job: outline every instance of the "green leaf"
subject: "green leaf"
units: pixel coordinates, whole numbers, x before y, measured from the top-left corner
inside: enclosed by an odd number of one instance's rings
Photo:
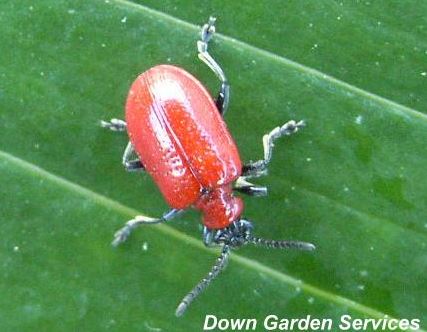
[[[318,1],[302,0],[296,1],[268,0],[259,1],[241,0],[237,6],[235,1],[222,0],[198,1],[197,5],[190,1],[172,0],[132,0],[135,2],[167,13],[200,26],[209,15],[217,15],[220,32],[260,49],[285,57],[373,93],[427,113],[427,100],[424,95],[427,88],[427,2],[413,0],[401,1]]]
[[[123,116],[123,105],[130,83],[141,72],[156,64],[168,62],[182,66],[205,82],[215,94],[218,84],[213,75],[197,59],[195,45],[198,35],[198,27],[162,13],[127,1],[43,1],[4,2],[0,4],[0,45],[0,119],[2,134],[0,144],[2,247],[0,326],[6,330],[105,330],[178,331],[201,330],[206,313],[222,317],[253,317],[261,320],[268,314],[291,318],[309,315],[337,320],[345,312],[355,317],[381,318],[384,314],[400,318],[420,318],[424,329],[426,317],[426,235],[427,177],[425,145],[427,138],[427,116],[393,101],[403,102],[388,83],[402,80],[398,73],[389,75],[387,83],[374,82],[361,72],[353,74],[381,88],[372,92],[388,91],[390,100],[378,96],[262,49],[219,34],[214,41],[212,52],[222,65],[232,85],[231,107],[225,119],[240,148],[243,160],[261,158],[261,138],[264,133],[290,119],[305,119],[308,125],[301,133],[277,143],[268,177],[257,179],[257,183],[269,186],[269,198],[245,198],[245,216],[254,221],[257,235],[271,238],[298,239],[315,243],[318,249],[313,253],[271,251],[248,247],[234,253],[228,268],[194,304],[182,320],[174,317],[175,306],[189,289],[208,272],[218,252],[204,248],[200,239],[199,213],[189,212],[168,226],[146,227],[135,232],[129,242],[114,251],[109,245],[113,232],[136,214],[158,215],[168,209],[148,175],[125,173],[119,160],[127,137],[103,130],[98,125],[99,120]],[[401,34],[389,35],[394,45],[404,44]],[[335,49],[328,55],[339,60],[346,57]],[[368,39],[376,40],[376,32],[366,32]],[[227,24],[225,14],[217,28]],[[250,25],[249,17],[238,19]]]

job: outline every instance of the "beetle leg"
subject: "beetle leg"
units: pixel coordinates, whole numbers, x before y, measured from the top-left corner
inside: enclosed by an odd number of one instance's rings
[[[125,121],[118,119],[116,119],[114,118],[109,121],[100,120],[100,125],[105,128],[109,129],[113,131],[117,131],[119,132],[126,131],[127,126]]]
[[[145,170],[144,166],[143,165],[136,154],[132,144],[130,143],[132,142],[128,142],[122,158],[122,163],[126,170],[130,172],[135,171],[141,171]]]
[[[215,24],[216,18],[210,17],[208,22],[202,27],[201,34],[201,39],[197,43],[198,55],[199,59],[205,63],[214,73],[219,79],[221,83],[220,91],[216,100],[216,105],[221,115],[224,115],[228,107],[229,99],[229,85],[224,73],[222,69],[216,61],[211,56],[208,51],[208,44],[210,40],[215,32]]]
[[[127,171],[139,171],[145,169],[143,165],[136,154],[132,144],[129,142],[125,149],[124,153],[122,157],[122,163]],[[127,125],[125,121],[118,119],[113,118],[109,121],[100,120],[100,125],[104,128],[109,129],[113,131],[120,132],[126,131]]]
[[[210,229],[205,226],[204,225],[203,232],[203,243],[208,247],[212,245],[213,241],[214,231]]]
[[[165,213],[164,213],[162,217],[158,218],[153,218],[141,215],[137,216],[133,219],[129,220],[125,225],[114,234],[114,238],[112,242],[112,246],[117,246],[128,238],[131,232],[137,227],[141,225],[156,224],[163,223],[172,219],[182,213],[185,210],[172,209]]]
[[[242,171],[242,175],[246,177],[258,177],[266,174],[268,165],[271,160],[275,140],[283,136],[288,136],[296,132],[300,129],[305,126],[304,120],[297,122],[292,120],[279,127],[275,128],[267,134],[263,136],[264,159],[253,162],[252,161],[244,165]]]
[[[266,196],[267,194],[267,187],[263,186],[257,186],[247,181],[245,177],[241,175],[236,181],[234,185],[233,190],[252,196]]]

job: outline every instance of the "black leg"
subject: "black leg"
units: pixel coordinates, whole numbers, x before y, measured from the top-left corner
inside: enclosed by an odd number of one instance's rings
[[[127,126],[125,121],[118,119],[116,119],[114,118],[109,121],[100,120],[100,125],[105,128],[109,129],[113,131],[120,131],[118,132],[126,131]]]
[[[145,169],[139,158],[136,154],[132,144],[130,143],[132,142],[128,142],[127,146],[124,152],[122,159],[122,163],[126,170],[130,172],[135,171],[144,171]]]
[[[136,154],[132,144],[129,141],[122,157],[122,163],[126,170],[130,172],[135,171],[140,171],[145,169],[139,158]],[[100,125],[104,128],[117,132],[123,132],[127,130],[127,125],[125,121],[118,119],[113,118],[109,121],[100,120]]]
[[[304,121],[294,122],[296,121],[292,120],[279,127],[275,128],[267,134],[263,136],[264,158],[260,160],[243,165],[242,174],[245,177],[258,177],[266,174],[269,162],[271,161],[272,154],[275,140],[283,136],[288,136],[295,133],[305,125]]]
[[[201,39],[197,43],[198,55],[199,59],[203,61],[214,73],[219,79],[221,83],[220,90],[216,102],[217,107],[221,115],[225,113],[228,107],[229,99],[229,85],[222,69],[216,61],[211,56],[208,51],[208,44],[210,40],[215,32],[215,25],[216,18],[210,16],[208,23],[203,26],[201,32]]]
[[[267,196],[268,192],[268,191],[267,187],[263,186],[257,186],[247,181],[245,177],[241,175],[236,181],[234,185],[233,190],[252,196]]]
[[[153,218],[145,216],[137,216],[133,219],[129,220],[125,225],[114,234],[114,239],[112,242],[112,246],[117,246],[121,243],[125,241],[129,236],[132,231],[139,226],[142,225],[156,224],[163,223],[172,219],[177,216],[185,210],[172,209],[161,216],[163,217],[157,218]]]

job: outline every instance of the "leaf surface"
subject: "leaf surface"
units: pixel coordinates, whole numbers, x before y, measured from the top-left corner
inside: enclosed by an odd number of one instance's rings
[[[327,74],[354,86],[425,113],[427,112],[427,100],[424,95],[427,88],[427,3],[414,0],[404,1],[312,1],[308,0],[296,1],[266,0],[256,1],[245,0],[237,2],[224,0],[198,1],[197,5],[190,1],[170,0],[163,1],[149,0],[133,0],[133,2],[164,12],[188,22],[201,25],[211,15],[218,17],[218,27],[222,33],[254,47],[294,61]]]
[[[113,231],[138,212],[156,217],[168,209],[148,175],[125,173],[119,160],[126,143],[126,136],[105,131],[98,126],[99,120],[123,116],[123,105],[129,85],[139,73],[158,63],[176,63],[199,77],[216,94],[217,81],[196,57],[197,26],[127,1],[44,1],[0,4],[1,45],[0,62],[0,119],[2,133],[0,145],[2,243],[2,312],[0,319],[8,329],[87,330],[111,329],[148,331],[158,328],[169,331],[201,329],[205,314],[211,313],[221,317],[257,317],[260,321],[270,313],[291,318],[307,315],[332,318],[337,322],[342,314],[349,313],[354,317],[381,317],[383,313],[397,317],[426,319],[426,205],[426,164],[427,116],[388,100],[363,91],[245,43],[218,36],[211,50],[224,67],[232,85],[231,105],[226,121],[240,148],[243,160],[261,158],[261,136],[289,119],[305,119],[308,125],[303,131],[276,144],[269,176],[255,181],[269,187],[269,198],[245,198],[245,216],[254,221],[257,234],[264,237],[298,239],[315,243],[318,249],[315,253],[277,252],[248,247],[237,252],[228,269],[193,306],[182,320],[173,317],[175,306],[184,294],[209,270],[217,252],[203,249],[200,239],[199,213],[188,212],[168,227],[147,227],[136,232],[128,243],[114,251],[109,245]],[[394,75],[389,80],[400,81],[400,76]]]

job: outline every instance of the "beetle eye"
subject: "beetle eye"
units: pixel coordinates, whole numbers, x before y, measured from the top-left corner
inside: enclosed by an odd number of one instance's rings
[[[200,191],[201,195],[205,195],[209,193],[211,191],[207,188],[202,188]]]

